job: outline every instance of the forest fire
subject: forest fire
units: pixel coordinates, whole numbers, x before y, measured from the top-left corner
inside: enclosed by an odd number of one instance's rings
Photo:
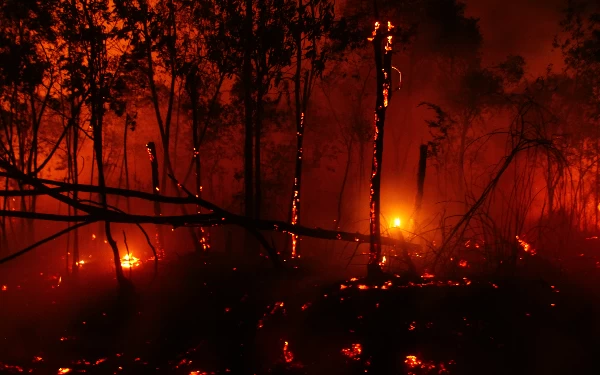
[[[414,374],[519,373],[537,369],[559,373],[600,374],[596,339],[600,334],[600,104],[600,3],[589,0],[528,1],[502,8],[488,0],[341,1],[327,0],[151,0],[3,0],[0,4],[0,354],[0,373],[190,374],[349,373]],[[532,350],[550,355],[516,356]]]

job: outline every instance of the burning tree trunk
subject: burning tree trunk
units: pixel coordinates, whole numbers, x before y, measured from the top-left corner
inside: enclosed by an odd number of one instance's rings
[[[102,88],[106,90],[102,68],[106,62],[106,50],[99,34],[96,39],[90,43],[90,75],[92,78],[90,82],[91,117],[90,122],[93,132],[93,146],[95,154],[95,160],[97,168],[100,202],[103,209],[108,210],[108,206],[103,166],[102,151],[102,136],[104,105],[104,96]],[[130,285],[129,281],[124,276],[120,260],[120,257],[117,245],[112,236],[111,229],[111,222],[104,219],[104,229],[107,241],[113,251],[113,255],[117,279],[120,286],[124,288]],[[96,70],[95,67],[101,68]]]
[[[152,191],[155,196],[160,194],[159,182],[158,169],[158,165],[156,152],[156,148],[154,142],[147,142],[147,149],[151,165],[152,179]],[[162,255],[162,248],[163,241],[161,229],[157,225],[156,230],[156,241],[159,255]],[[160,202],[156,201],[154,203],[154,212],[155,216],[161,216]]]
[[[379,22],[375,22],[375,27],[372,33],[373,37],[368,39],[373,43],[374,48],[377,83],[377,87],[374,126],[374,144],[370,190],[370,253],[368,265],[368,271],[369,275],[374,276],[381,273],[381,244],[380,221],[380,198],[381,176],[384,139],[384,128],[386,109],[391,98],[392,40],[391,30],[395,27],[388,20],[387,27],[387,32],[383,30]]]

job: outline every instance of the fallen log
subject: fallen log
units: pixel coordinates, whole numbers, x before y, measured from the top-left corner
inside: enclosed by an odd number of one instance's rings
[[[286,222],[273,220],[258,220],[250,219],[244,216],[228,213],[227,217],[215,213],[184,215],[162,216],[135,215],[111,211],[106,211],[99,214],[97,210],[92,214],[72,216],[44,213],[4,210],[0,210],[0,216],[34,219],[61,222],[91,222],[101,220],[107,220],[114,223],[131,224],[146,224],[169,225],[175,228],[190,226],[204,226],[231,225],[250,226],[258,230],[272,231],[328,240],[337,240],[361,243],[368,243],[371,237],[366,234],[336,231],[315,227],[311,228],[306,226],[294,225]],[[382,245],[403,247],[413,252],[421,250],[421,246],[407,242],[403,240],[389,237],[381,237]]]
[[[108,221],[117,223],[170,225],[175,228],[185,226],[209,226],[231,224],[238,225],[258,234],[258,230],[275,231],[322,239],[348,241],[362,243],[370,241],[370,236],[363,234],[329,230],[321,228],[311,228],[273,220],[258,220],[231,213],[204,199],[193,196],[179,198],[125,189],[105,187],[103,191],[107,194],[144,199],[151,202],[160,202],[176,204],[197,204],[213,212],[208,214],[181,215],[175,216],[156,216],[136,215],[104,209],[98,207],[87,205],[60,194],[62,192],[75,191],[96,193],[100,192],[100,188],[92,185],[74,184],[31,177],[24,174],[7,163],[0,162],[0,166],[7,171],[0,174],[10,178],[20,180],[34,187],[39,192],[52,197],[66,204],[76,207],[88,215],[66,216],[42,213],[4,210],[0,210],[0,216],[28,218],[45,220],[78,222],[83,221]],[[421,247],[415,244],[408,243],[402,239],[382,237],[381,244],[388,246],[398,246],[405,250],[420,251]],[[273,261],[277,262],[277,255],[264,240],[262,242]],[[59,186],[52,189],[46,185]],[[31,191],[18,192],[26,194]]]

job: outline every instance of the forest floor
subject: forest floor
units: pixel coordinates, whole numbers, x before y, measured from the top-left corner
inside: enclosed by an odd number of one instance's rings
[[[108,374],[365,374],[600,374],[600,292],[600,271],[586,275],[586,289],[577,282],[532,279],[519,281],[477,280],[462,277],[457,280],[423,279],[422,283],[409,283],[392,275],[386,281],[374,286],[334,268],[317,268],[304,260],[281,271],[273,270],[268,264],[243,266],[244,260],[234,261],[218,254],[192,255],[162,261],[155,279],[152,265],[147,263],[133,270],[132,278],[137,287],[135,296],[120,295],[111,276],[83,268],[76,282],[43,274],[20,274],[20,280],[0,274],[0,373],[70,374],[75,373]]]

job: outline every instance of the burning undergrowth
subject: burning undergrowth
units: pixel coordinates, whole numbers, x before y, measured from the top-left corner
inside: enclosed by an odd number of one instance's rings
[[[414,283],[393,275],[374,284],[363,278],[348,278],[340,283],[332,280],[339,276],[316,277],[302,265],[279,273],[268,268],[235,265],[229,261],[194,256],[162,263],[157,281],[149,286],[142,267],[137,267],[138,297],[119,297],[84,279],[78,288],[64,280],[59,288],[44,284],[50,295],[49,301],[39,301],[33,306],[42,320],[28,332],[24,321],[13,335],[21,335],[22,348],[2,352],[0,367],[2,372],[121,374],[155,373],[162,374],[225,374],[229,373],[332,374],[462,374],[475,373],[498,374],[533,374],[588,373],[598,350],[594,343],[598,328],[593,308],[575,298],[570,287],[539,282],[515,282],[480,280],[462,277],[452,280],[440,280],[431,274]],[[10,287],[0,295],[3,305],[10,303],[15,311],[32,302],[34,286],[24,285],[19,289]],[[5,313],[3,325],[16,321]],[[10,343],[11,333],[3,329]]]

